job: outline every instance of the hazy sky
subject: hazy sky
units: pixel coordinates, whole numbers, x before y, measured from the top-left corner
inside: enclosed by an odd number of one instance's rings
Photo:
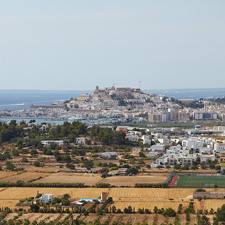
[[[112,85],[138,87],[141,80],[143,89],[195,88],[225,87],[225,0],[219,0],[112,0],[7,0],[0,0],[0,89],[92,90],[96,85],[107,87]]]

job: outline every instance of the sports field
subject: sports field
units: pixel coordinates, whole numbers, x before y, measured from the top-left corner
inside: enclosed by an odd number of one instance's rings
[[[214,187],[214,185],[217,185],[219,187],[225,187],[225,177],[217,177],[195,176],[179,176],[179,177],[177,181],[176,186],[183,187]]]

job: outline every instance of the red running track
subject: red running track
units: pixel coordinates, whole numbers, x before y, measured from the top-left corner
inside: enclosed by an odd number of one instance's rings
[[[168,187],[172,187],[176,185],[175,184],[178,178],[178,176],[173,176],[171,180],[168,184]]]

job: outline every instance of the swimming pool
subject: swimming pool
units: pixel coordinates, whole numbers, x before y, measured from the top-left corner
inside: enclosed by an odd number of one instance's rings
[[[94,201],[101,201],[101,199],[100,198],[96,199],[98,198],[83,198],[79,201],[93,202]]]

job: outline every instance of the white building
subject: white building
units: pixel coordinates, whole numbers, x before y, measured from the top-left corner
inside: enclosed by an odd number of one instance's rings
[[[138,142],[139,138],[138,136],[134,135],[127,134],[126,137],[126,139],[130,140],[128,141]]]
[[[107,158],[107,159],[115,157],[117,158],[118,156],[117,152],[103,152],[105,153],[101,153],[100,156],[103,158]]]
[[[200,157],[200,161],[203,162],[208,163],[215,160],[215,156],[213,155],[201,155]]]
[[[86,145],[88,139],[83,137],[78,137],[80,138],[76,138],[76,144],[81,145]]]
[[[158,140],[160,143],[161,144],[165,144],[166,145],[170,144],[170,139],[164,136],[163,138],[159,138]]]
[[[40,202],[45,203],[46,203],[53,200],[54,196],[54,194],[45,194],[40,197]]]
[[[149,135],[144,135],[140,138],[143,140],[143,144],[150,144],[151,146],[151,140]]]
[[[158,152],[149,152],[147,156],[148,157],[154,157],[158,155]]]
[[[42,144],[48,147],[52,144],[57,144],[59,146],[63,146],[63,140],[56,141],[54,140],[44,140],[46,141],[41,141],[41,145]]]
[[[164,152],[165,152],[165,145],[162,145],[159,144],[151,146],[150,150],[151,148],[151,151]]]
[[[193,150],[203,148],[204,144],[205,144],[204,142],[197,139],[195,139],[189,138],[191,139],[183,140],[182,142],[182,146],[187,148],[190,149],[195,149]]]
[[[214,146],[214,151],[215,149],[218,154],[220,151],[224,151],[225,149],[225,143],[215,143]]]

